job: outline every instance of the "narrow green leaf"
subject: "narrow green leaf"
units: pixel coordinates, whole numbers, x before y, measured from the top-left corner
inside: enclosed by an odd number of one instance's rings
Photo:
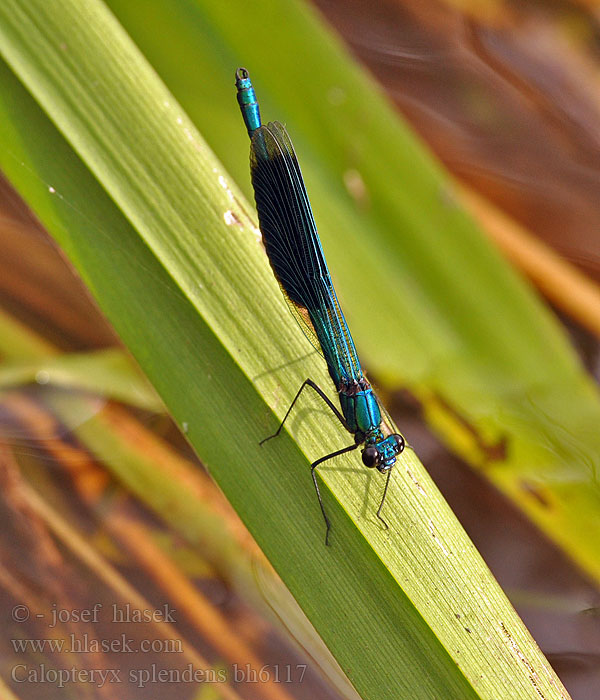
[[[34,362],[28,361],[12,362],[0,365],[0,389],[6,389],[30,383],[34,383],[93,393],[107,399],[117,400],[142,409],[160,412],[164,406],[144,377],[138,371],[131,359],[124,351],[114,348],[88,353],[70,353],[60,354]]]
[[[435,414],[434,428],[535,521],[588,574],[600,581],[600,489],[596,475],[600,468],[600,404],[597,388],[584,371],[554,318],[466,216],[446,176],[399,120],[368,77],[349,61],[333,37],[304,4],[282,0],[267,0],[251,10],[240,0],[224,3],[159,0],[108,0],[110,4],[236,180],[251,194],[246,162],[247,138],[231,100],[231,66],[246,65],[260,95],[263,116],[285,122],[298,150],[326,254],[362,359],[386,386],[404,387],[425,400],[425,415]],[[191,63],[195,71],[181,70]]]
[[[415,456],[408,451],[396,471],[386,512],[391,531],[383,533],[373,515],[382,484],[372,480],[352,457],[322,470],[325,502],[334,526],[331,548],[322,545],[323,527],[308,475],[309,460],[288,435],[260,449],[257,442],[277,423],[266,401],[281,415],[300,382],[308,374],[326,385],[326,374],[285,308],[247,213],[249,208],[188,119],[101,3],[63,0],[59,9],[43,0],[9,1],[0,7],[0,46],[7,62],[45,112],[38,109],[5,66],[0,73],[2,165],[66,251],[180,425],[187,423],[189,439],[352,681],[364,698],[563,698],[567,695]],[[337,425],[300,409],[290,427],[312,459],[344,439]],[[437,175],[432,171],[425,189],[437,190]],[[66,142],[44,116],[57,125]]]

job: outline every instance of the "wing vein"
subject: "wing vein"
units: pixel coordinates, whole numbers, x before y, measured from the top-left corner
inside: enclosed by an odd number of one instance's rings
[[[327,362],[331,376],[338,387],[341,381],[358,380],[363,376],[353,341],[336,295],[322,249],[299,165],[290,139],[284,127],[278,122],[272,122],[257,129],[252,138],[251,155],[252,180],[263,239],[271,265],[289,303],[311,342],[320,350]]]

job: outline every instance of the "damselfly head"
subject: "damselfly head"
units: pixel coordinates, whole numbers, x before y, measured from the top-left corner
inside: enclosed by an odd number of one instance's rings
[[[403,451],[405,446],[405,440],[400,434],[393,434],[383,439],[366,445],[362,452],[362,460],[364,465],[370,468],[376,467],[382,473],[386,473],[392,468],[395,463],[397,455]]]

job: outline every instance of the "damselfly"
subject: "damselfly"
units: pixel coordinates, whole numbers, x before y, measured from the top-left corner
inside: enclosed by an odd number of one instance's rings
[[[298,391],[276,432],[260,443],[279,435],[293,407],[305,387],[311,387],[329,407],[347,431],[354,435],[354,444],[326,455],[311,464],[311,474],[326,525],[326,545],[329,538],[331,524],[325,510],[315,471],[325,461],[363,446],[362,459],[365,466],[376,468],[387,477],[377,516],[387,529],[387,524],[381,514],[396,458],[406,446],[402,435],[393,433],[384,435],[381,410],[372,388],[363,373],[352,338],[337,298],[327,266],[299,165],[290,139],[283,125],[277,121],[262,125],[258,103],[247,70],[240,67],[236,72],[237,99],[251,140],[250,160],[252,181],[263,240],[273,271],[291,308],[311,341],[325,358],[331,378],[339,394],[341,412],[314,381],[307,377]]]

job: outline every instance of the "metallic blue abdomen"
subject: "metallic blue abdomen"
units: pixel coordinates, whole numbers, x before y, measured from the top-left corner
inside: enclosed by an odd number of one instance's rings
[[[237,99],[250,137],[251,139],[253,134],[261,125],[261,120],[258,102],[247,70],[243,68],[239,68],[236,73]]]

